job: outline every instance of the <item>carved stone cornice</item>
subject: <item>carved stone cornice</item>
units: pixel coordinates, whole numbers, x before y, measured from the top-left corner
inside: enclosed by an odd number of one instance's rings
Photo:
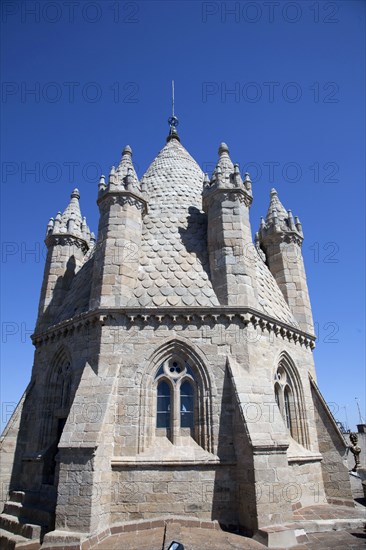
[[[263,229],[260,233],[260,243],[263,244],[264,248],[271,245],[280,243],[285,242],[283,243],[289,244],[293,243],[297,245],[301,248],[303,242],[303,238],[299,233],[292,231],[288,231],[290,230],[285,231],[281,229],[277,231],[269,229],[267,234],[263,232]]]
[[[60,245],[61,246],[74,246],[81,249],[84,254],[88,251],[90,247],[86,240],[75,236],[71,234],[50,234],[45,238],[45,243],[48,248],[52,246]]]
[[[216,307],[197,307],[193,308],[181,307],[141,308],[137,307],[123,308],[99,308],[79,315],[71,319],[63,321],[41,332],[36,332],[31,336],[33,344],[38,347],[44,343],[66,337],[74,332],[82,329],[87,326],[121,326],[127,323],[142,325],[156,324],[160,325],[180,323],[180,322],[200,325],[212,322],[238,323],[241,328],[250,327],[254,328],[258,335],[266,331],[274,337],[289,341],[295,344],[309,348],[314,350],[316,337],[298,328],[280,321],[254,309],[237,306],[220,306]]]
[[[244,187],[237,187],[233,188],[225,187],[220,187],[216,185],[204,189],[203,195],[203,203],[204,211],[207,212],[207,210],[211,205],[214,200],[219,196],[221,201],[238,201],[244,204],[248,208],[251,206],[253,198]]]
[[[285,232],[283,236],[283,241],[288,244],[290,243],[294,243],[298,245],[300,248],[302,245],[303,239],[304,238],[297,233],[293,232]]]
[[[135,193],[131,191],[124,190],[118,191],[119,190],[114,190],[103,193],[98,199],[96,204],[100,205],[103,204],[103,208],[107,207],[108,208],[112,205],[119,204],[117,205],[123,206],[127,204],[136,208],[141,211],[143,216],[147,213],[148,209],[146,200],[139,194]]]

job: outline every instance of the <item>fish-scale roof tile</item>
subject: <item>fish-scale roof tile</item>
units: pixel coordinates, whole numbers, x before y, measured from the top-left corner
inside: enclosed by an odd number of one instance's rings
[[[268,268],[258,254],[256,258],[257,289],[258,295],[258,307],[261,308],[264,313],[294,327],[299,328],[299,324],[295,319],[280,289]]]
[[[148,278],[138,282],[134,295],[128,304],[141,306],[168,305],[180,306],[189,305],[219,305],[207,273],[209,268],[206,248],[201,244],[206,242],[206,219],[201,210],[201,195],[203,174],[198,165],[185,149],[177,140],[173,139],[167,143],[150,166],[141,181],[148,197],[149,205],[149,214],[144,217],[141,247],[141,265]],[[149,273],[148,267],[154,267]],[[141,294],[141,285],[145,291]]]

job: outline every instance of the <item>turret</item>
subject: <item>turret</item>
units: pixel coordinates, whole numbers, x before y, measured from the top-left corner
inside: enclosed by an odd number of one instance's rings
[[[137,279],[142,228],[142,217],[147,211],[147,203],[142,193],[140,184],[133,165],[131,148],[127,145],[123,150],[121,160],[117,168],[112,167],[107,183],[102,175],[98,187],[98,204],[100,213],[97,244],[95,255],[92,287],[90,303],[91,308],[110,306],[115,307],[126,305],[130,298]]]
[[[219,148],[219,159],[209,182],[206,175],[203,184],[203,208],[207,216],[207,240],[212,284],[221,305],[240,305],[252,307],[256,307],[255,274],[255,250],[252,241],[249,214],[249,209],[252,202],[252,192],[249,174],[247,174],[243,183],[238,165],[233,165],[229,155],[229,150],[226,144],[222,143]]]
[[[272,188],[269,207],[266,220],[261,220],[258,236],[258,244],[265,254],[267,264],[301,328],[306,332],[313,334],[314,330],[312,314],[303,259],[301,249],[303,238],[302,226],[298,218],[293,216],[291,210],[286,211],[280,201],[276,190]]]
[[[78,189],[74,189],[71,195],[70,202],[63,213],[58,212],[55,218],[51,218],[47,226],[45,242],[48,249],[40,300],[37,324],[37,330],[41,330],[52,324],[70,286],[74,276],[83,263],[85,254],[94,244],[94,237],[86,223],[86,219],[81,216],[79,201],[80,195]]]

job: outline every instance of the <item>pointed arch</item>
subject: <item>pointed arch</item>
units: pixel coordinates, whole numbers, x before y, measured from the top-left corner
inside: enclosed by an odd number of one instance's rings
[[[141,410],[139,428],[139,452],[146,450],[153,442],[156,436],[161,434],[156,424],[157,416],[157,392],[159,380],[169,381],[173,390],[171,403],[172,411],[172,429],[167,435],[174,444],[178,436],[185,436],[188,432],[201,447],[209,452],[213,452],[213,431],[212,396],[215,391],[214,383],[201,353],[196,347],[180,338],[172,338],[161,344],[151,355],[144,364],[141,374],[141,387],[140,402]],[[184,393],[186,385],[181,393],[181,387],[186,382],[191,383],[193,397]],[[194,410],[186,411],[188,404]]]
[[[43,462],[43,476],[42,483],[49,485],[57,484],[57,466],[56,457],[58,450],[58,446],[61,435],[71,408],[73,375],[71,358],[67,349],[62,345],[54,355],[49,365],[45,380],[46,385],[44,395],[42,421],[42,426],[40,436],[40,452]]]
[[[149,371],[152,366],[158,369],[162,362],[174,356],[185,358],[189,364],[192,364],[193,368],[198,372],[207,391],[214,392],[215,390],[213,382],[209,374],[202,352],[190,342],[179,337],[169,339],[163,343],[152,353],[147,362],[145,369],[145,375]]]
[[[65,348],[61,347],[56,353],[49,369],[48,382],[49,396],[55,400],[55,405],[61,408],[67,408],[69,404],[71,396],[71,379],[72,375],[71,370],[71,360],[69,354]]]
[[[304,402],[304,394],[300,376],[297,367],[287,351],[282,351],[276,360],[274,378],[274,388],[275,398],[283,418],[285,424],[293,439],[305,447],[309,447],[309,439]]]
[[[62,430],[61,426],[68,415],[71,405],[72,383],[72,366],[70,354],[64,346],[61,346],[56,352],[50,362],[46,379],[46,384],[43,411],[44,411],[44,422],[41,437],[41,448],[47,448],[56,439]]]

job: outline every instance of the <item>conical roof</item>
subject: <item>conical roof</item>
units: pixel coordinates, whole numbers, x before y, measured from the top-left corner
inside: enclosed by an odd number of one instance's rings
[[[285,220],[288,218],[288,213],[282,204],[278,196],[276,189],[272,188],[270,195],[270,202],[266,218],[266,223],[268,226],[274,223],[275,217],[279,221],[280,225],[283,225]]]
[[[134,291],[135,295],[127,305],[148,307],[159,306],[207,306],[219,304],[209,279],[209,266],[206,239],[206,217],[202,210],[202,184],[204,176],[199,166],[177,139],[171,138],[154,160],[141,180],[142,187],[147,195],[149,213],[143,218],[143,224],[138,283]]]
[[[116,170],[117,185],[125,185],[125,181],[128,174],[132,179],[132,183],[139,189],[139,183],[138,179],[132,160],[132,148],[128,145],[123,149],[120,162]]]
[[[171,139],[163,148],[151,164],[144,175],[141,180],[141,185],[145,189],[148,196],[149,206],[150,212],[176,210],[185,210],[187,207],[194,206],[201,209],[202,201],[201,196],[204,174],[197,163],[177,139]]]
[[[74,189],[70,197],[70,201],[68,205],[65,209],[62,215],[62,225],[66,227],[68,222],[70,218],[74,219],[75,225],[76,230],[81,230],[82,218],[79,201],[80,197],[80,193],[79,193],[78,189]]]
[[[85,240],[89,246],[92,240],[94,243],[94,234],[91,234],[90,230],[86,222],[86,217],[83,218],[81,214],[79,202],[80,196],[78,189],[74,189],[71,195],[69,203],[62,214],[58,212],[55,219],[51,218],[47,227],[46,237],[53,235],[60,235],[65,234]]]
[[[213,178],[217,172],[220,171],[224,182],[226,180],[230,180],[234,172],[234,166],[232,161],[229,155],[229,149],[226,143],[221,143],[218,152],[219,158],[213,173]]]

